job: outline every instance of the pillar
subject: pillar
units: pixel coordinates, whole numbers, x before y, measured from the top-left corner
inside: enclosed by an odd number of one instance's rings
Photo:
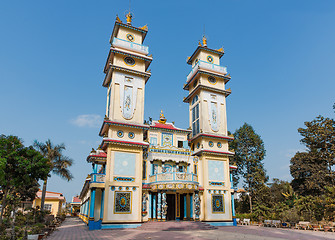
[[[157,218],[156,213],[156,196],[154,193],[153,198],[153,214],[152,218],[155,219]]]
[[[104,219],[103,218],[104,206],[104,195],[105,189],[100,190],[102,191],[101,196],[101,203],[100,216],[100,220]]]
[[[161,220],[161,208],[162,210],[161,203],[161,192],[158,192],[158,196],[157,207],[157,219],[160,220]]]
[[[153,218],[152,215],[152,208],[151,210],[152,206],[152,195],[150,191],[149,194],[149,201],[148,212],[149,220]]]
[[[191,192],[190,197],[190,217],[192,221],[193,218],[193,195]]]
[[[94,188],[92,188],[91,191],[90,203],[89,208],[89,218],[88,222],[89,230],[94,230],[101,229],[101,222],[100,220],[96,222],[94,220],[94,215],[95,203],[96,189]]]
[[[184,216],[183,220],[186,220],[187,218],[187,194],[185,194],[184,197]]]

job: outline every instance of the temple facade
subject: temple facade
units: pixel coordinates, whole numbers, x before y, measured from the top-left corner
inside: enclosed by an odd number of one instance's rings
[[[230,171],[236,168],[229,165],[229,159],[234,153],[229,151],[228,144],[234,138],[227,135],[226,97],[232,92],[225,87],[230,78],[226,68],[220,65],[220,59],[224,54],[223,49],[211,49],[207,47],[207,41],[205,36],[187,62],[192,67],[184,85],[184,90],[189,91],[183,101],[189,105],[189,129],[182,129],[167,121],[162,111],[157,120],[144,121],[144,105],[145,87],[151,75],[149,68],[152,60],[148,47],[143,44],[148,31],[148,27],[132,27],[132,15],[128,13],[124,24],[117,16],[110,40],[111,46],[104,69],[105,77],[102,84],[107,90],[107,99],[106,114],[99,134],[103,139],[98,149],[92,149],[86,161],[92,164],[92,172],[87,177],[81,192],[80,218],[88,224],[90,230],[114,228],[135,228],[147,221],[205,221],[215,226],[235,225],[234,205]]]

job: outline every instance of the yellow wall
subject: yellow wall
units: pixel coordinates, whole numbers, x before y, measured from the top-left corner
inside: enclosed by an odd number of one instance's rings
[[[56,215],[60,214],[62,203],[60,200],[55,200],[45,199],[45,204],[52,204],[51,213],[51,215],[58,216]],[[37,208],[36,207],[38,206],[41,207],[41,199],[35,199],[33,202],[33,207]]]
[[[119,29],[118,33],[117,33],[116,37],[124,40],[129,41],[126,36],[127,36],[128,33],[133,35],[134,39],[134,43],[142,44],[143,40],[142,35],[140,32],[124,27],[121,26]]]

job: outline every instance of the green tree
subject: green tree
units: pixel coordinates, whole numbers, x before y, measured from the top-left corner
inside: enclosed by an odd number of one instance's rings
[[[34,145],[35,148],[47,159],[50,166],[49,172],[51,172],[55,174],[68,181],[72,180],[73,177],[71,173],[68,168],[73,165],[73,160],[62,154],[63,150],[65,150],[66,149],[64,144],[54,145],[49,138],[45,143],[42,143],[35,140]],[[44,206],[46,191],[48,177],[44,178],[42,193],[41,202],[41,208],[43,211],[44,207]]]
[[[333,119],[325,118],[319,115],[316,119],[310,122],[304,122],[306,128],[299,128],[298,131],[302,137],[301,142],[306,146],[307,150],[306,152],[297,152],[291,160],[290,171],[293,178],[292,185],[293,189],[298,193],[305,196],[310,195],[317,196],[325,192],[325,186],[334,186],[334,172],[332,169],[335,163],[335,123]]]
[[[234,178],[235,183],[233,184],[236,186],[239,179],[241,176],[243,179],[243,186],[249,193],[250,209],[252,210],[251,202],[252,204],[251,197],[255,202],[259,198],[258,191],[264,190],[264,184],[268,181],[268,177],[264,168],[263,160],[265,156],[266,151],[265,150],[263,141],[259,135],[255,133],[255,132],[251,125],[244,123],[244,125],[235,131],[234,136],[234,140],[231,144],[230,147],[235,151],[235,155],[232,162],[236,164],[238,168]]]
[[[0,224],[2,223],[3,215],[7,208],[9,202],[14,202],[34,199],[37,191],[38,191],[38,181],[41,179],[45,179],[48,175],[50,167],[47,160],[37,151],[31,147],[24,147],[21,140],[15,136],[10,136],[0,135],[0,188],[2,192],[1,204],[2,206],[0,218]]]

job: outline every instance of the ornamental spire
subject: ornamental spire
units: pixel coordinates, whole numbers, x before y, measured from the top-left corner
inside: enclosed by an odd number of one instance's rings
[[[164,116],[163,111],[164,110],[161,110],[160,117],[161,118],[157,121],[160,123],[165,124],[167,120],[166,119]]]
[[[205,34],[202,39],[203,45],[205,47],[207,47],[207,37],[206,39]]]

